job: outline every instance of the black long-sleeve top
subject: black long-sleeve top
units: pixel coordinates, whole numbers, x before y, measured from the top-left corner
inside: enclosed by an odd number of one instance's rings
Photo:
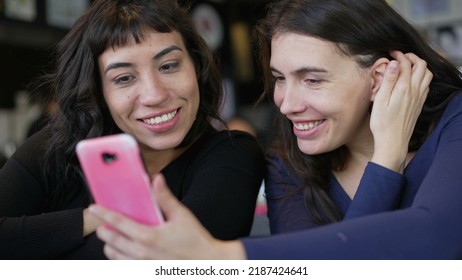
[[[74,174],[70,181],[69,190],[63,198],[55,194],[56,186],[63,174],[57,174],[47,179],[43,172],[44,149],[50,136],[44,129],[27,140],[0,170],[0,259],[95,259],[104,258],[103,244],[94,233],[87,237],[83,238],[83,210],[93,201],[90,193],[81,176]],[[264,174],[264,158],[261,148],[255,139],[247,133],[235,131],[217,131],[211,128],[179,157],[162,170],[172,191],[198,218],[215,237],[222,239],[232,239],[248,235],[251,229],[256,199]]]

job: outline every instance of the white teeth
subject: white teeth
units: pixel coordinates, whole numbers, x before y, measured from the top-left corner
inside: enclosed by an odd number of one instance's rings
[[[156,125],[169,121],[174,118],[177,112],[178,111],[175,111],[170,113],[164,114],[161,116],[153,117],[155,118],[143,119],[143,121],[147,124],[152,125]]]
[[[303,123],[294,124],[297,130],[305,131],[310,130],[316,127],[322,123],[322,121],[315,121],[317,122],[312,122],[301,124]]]

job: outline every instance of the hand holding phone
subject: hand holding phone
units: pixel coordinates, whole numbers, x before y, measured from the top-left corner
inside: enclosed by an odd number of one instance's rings
[[[79,142],[76,147],[76,152],[88,184],[96,203],[125,215],[141,223],[149,225],[160,225],[164,220],[156,201],[153,198],[152,190],[150,186],[150,180],[147,174],[142,160],[140,154],[138,144],[134,138],[128,134],[118,134],[102,137],[86,139]]]

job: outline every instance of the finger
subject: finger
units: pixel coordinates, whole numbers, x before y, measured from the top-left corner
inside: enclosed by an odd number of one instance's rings
[[[424,76],[421,82],[420,83],[420,87],[421,91],[430,89],[429,88],[429,84],[430,85],[433,78],[433,75],[431,71],[427,69],[425,72]]]
[[[408,58],[412,65],[412,83],[415,85],[419,85],[423,80],[428,70],[426,61],[411,53],[407,53],[406,56]]]
[[[410,60],[408,59],[406,55],[399,51],[393,51],[389,53],[398,61],[398,62],[400,66],[400,73],[398,82],[402,82],[406,83],[411,80],[412,68],[412,64]]]
[[[377,101],[377,103],[387,105],[394,88],[399,76],[399,72],[400,70],[399,65],[397,61],[392,60],[388,64],[385,72],[378,92],[376,98],[375,96],[375,101]]]
[[[412,53],[406,53],[405,56],[412,66],[411,67],[411,71],[412,75],[410,79],[411,85],[410,83],[411,94],[418,97],[418,102],[420,106],[424,103],[429,92],[429,86],[433,77],[433,75],[427,67],[427,62],[416,55]],[[393,55],[402,60],[402,55],[398,52],[393,52]]]
[[[423,104],[429,92],[429,86],[433,78],[433,74],[427,67],[426,61],[420,58],[412,53],[407,53],[406,55],[413,65],[412,83],[419,89],[420,102]]]
[[[428,69],[425,73],[425,76],[422,82],[422,86],[427,87],[430,85],[433,78],[433,73],[429,70]]]
[[[158,204],[166,218],[168,220],[173,217],[174,213],[183,206],[171,192],[168,187],[164,177],[162,174],[159,174],[154,177],[153,183],[154,191]]]
[[[102,240],[107,246],[110,250],[108,257],[112,258],[123,259],[133,259],[136,254],[137,254],[139,246],[135,242],[116,231],[110,229],[105,226],[102,226],[97,229],[96,233],[98,238]]]
[[[105,224],[110,225],[114,229],[118,231],[127,236],[135,236],[138,232],[142,232],[144,230],[145,226],[134,221],[116,212],[98,205],[92,205],[89,207],[89,211],[101,219]]]
[[[125,254],[113,247],[107,244],[105,244],[103,251],[107,258],[113,260],[130,260],[133,258],[131,258]]]
[[[431,71],[427,70],[425,73],[425,75],[420,85],[420,89],[422,93],[420,96],[421,98],[421,103],[422,105],[425,101],[427,97],[430,90],[429,86],[433,78],[433,75]]]

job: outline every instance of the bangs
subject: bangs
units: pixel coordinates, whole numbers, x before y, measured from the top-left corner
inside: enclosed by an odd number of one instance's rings
[[[114,49],[120,47],[122,47],[133,41],[138,44],[144,40],[145,34],[153,28],[144,24],[143,26],[136,22],[133,24],[123,26],[119,25],[115,26],[113,30],[109,31],[106,39],[103,39],[102,45],[104,45],[104,49],[110,48]]]
[[[161,21],[158,16],[150,13],[143,9],[138,9],[131,7],[130,9],[123,7],[114,7],[112,11],[109,12],[112,16],[107,16],[107,11],[105,17],[100,17],[100,21],[95,30],[89,34],[100,34],[94,36],[90,35],[90,46],[96,50],[95,54],[98,56],[104,52],[107,48],[113,48],[113,49],[124,46],[133,41],[137,44],[143,41],[146,33],[151,30],[162,33],[167,33],[174,30],[174,25],[164,18]]]

